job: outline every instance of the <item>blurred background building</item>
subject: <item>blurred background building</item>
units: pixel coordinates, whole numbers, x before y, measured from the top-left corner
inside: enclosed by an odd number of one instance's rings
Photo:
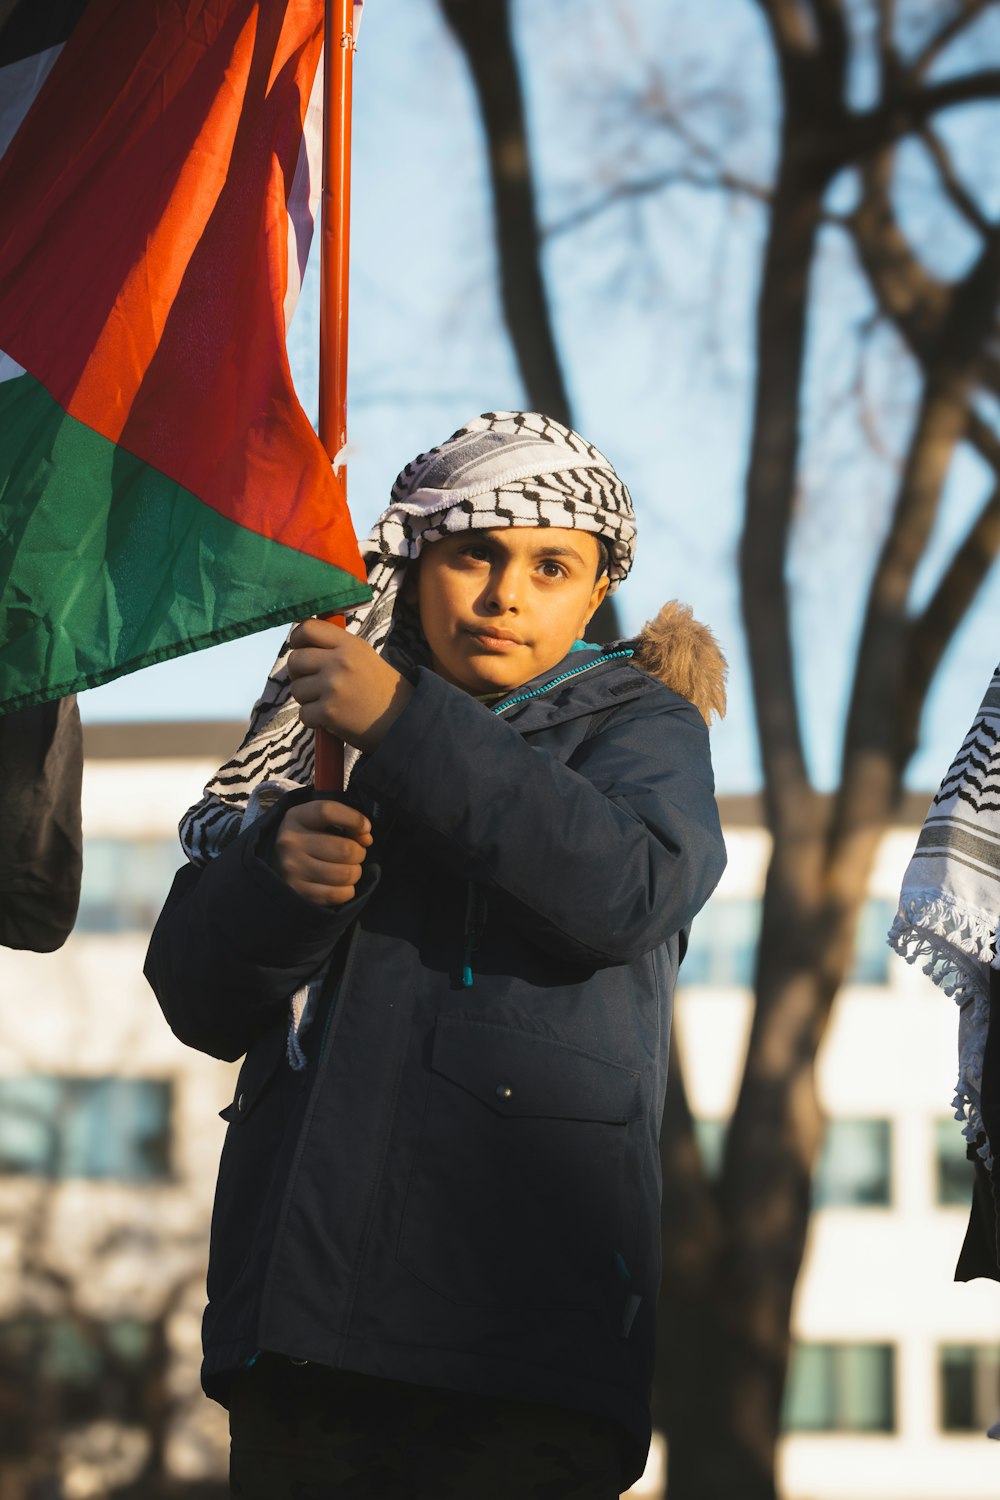
[[[1000,1449],[983,1435],[1000,1416],[1000,1286],[983,1281],[957,1285],[952,1279],[971,1204],[972,1178],[960,1127],[949,1108],[956,1070],[957,1012],[928,979],[893,955],[885,942],[900,883],[930,797],[913,794],[882,842],[859,931],[855,960],[819,1057],[819,1091],[827,1122],[813,1190],[813,1216],[791,1324],[794,1342],[779,1455],[779,1481],[786,1500],[875,1500],[941,1500],[998,1494]],[[695,926],[681,975],[675,1042],[681,1048],[697,1131],[707,1163],[717,1162],[742,1066],[750,1022],[760,896],[770,846],[753,799],[721,799],[730,862],[719,888]]]
[[[225,1495],[226,1415],[199,1392],[199,1340],[211,1199],[235,1068],[191,1052],[173,1039],[140,972],[148,934],[180,858],[175,820],[240,734],[237,725],[205,722],[88,726],[84,793],[85,875],[79,922],[63,951],[46,956],[0,951],[0,1500]],[[961,1131],[948,1112],[955,1067],[956,1016],[938,990],[890,954],[884,935],[927,799],[914,795],[882,843],[850,977],[820,1057],[820,1086],[828,1123],[816,1184],[811,1234],[793,1322],[795,1344],[779,1470],[787,1500],[952,1500],[996,1496],[1000,1449],[983,1435],[1000,1414],[1000,1286],[951,1281],[971,1195]],[[708,1170],[718,1161],[746,1044],[761,888],[769,850],[754,798],[722,798],[730,865],[710,907],[697,923],[683,969],[675,1036]],[[639,1495],[658,1494],[656,1455]]]
[[[235,738],[208,725],[139,724],[90,728],[87,735],[83,801],[85,882],[76,929],[64,948],[50,955],[0,951],[0,1500],[82,1500],[121,1494],[149,1500],[166,1494],[224,1496],[228,1438],[224,1413],[199,1391],[200,1330],[212,1195],[225,1127],[217,1113],[227,1102],[236,1070],[175,1042],[141,973],[148,936],[181,857],[175,822]]]

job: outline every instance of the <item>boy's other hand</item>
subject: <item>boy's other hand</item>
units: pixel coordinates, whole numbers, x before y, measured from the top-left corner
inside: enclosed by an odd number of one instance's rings
[[[300,719],[309,728],[324,728],[363,752],[373,752],[412,696],[413,686],[365,642],[327,621],[313,618],[297,626],[290,638],[292,649],[287,662],[292,694],[300,704]]]
[[[294,804],[285,812],[275,837],[270,863],[282,879],[299,895],[317,905],[335,907],[345,904],[353,898],[367,851],[372,842],[370,823],[364,815],[347,805],[326,798]]]

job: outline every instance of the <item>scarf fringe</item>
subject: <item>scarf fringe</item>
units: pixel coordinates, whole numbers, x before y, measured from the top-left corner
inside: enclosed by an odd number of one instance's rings
[[[923,971],[931,976],[937,984],[962,985],[971,983],[975,993],[984,993],[982,970],[995,963],[996,921],[968,908],[962,908],[939,892],[933,894],[917,891],[902,899],[888,935],[890,946],[911,965],[921,958],[931,958],[931,963]],[[945,993],[954,994],[954,988],[947,988]]]
[[[889,946],[910,965],[920,963],[923,972],[960,1008],[960,1069],[952,1102],[955,1119],[961,1123],[963,1136],[990,1170],[993,1166],[993,1156],[980,1109],[982,1071],[990,1004],[987,971],[994,958],[994,929],[976,914],[958,910],[951,901],[918,893],[902,901],[888,935]]]
[[[902,882],[899,907],[888,934],[889,946],[909,964],[920,963],[923,973],[958,1004],[958,1078],[952,1104],[966,1141],[989,1169],[994,1158],[982,1116],[982,1092],[985,1049],[990,1025],[990,970],[1000,968],[1000,955],[997,951],[1000,908],[1000,805],[993,795],[1000,766],[1000,666],[993,675],[978,712],[932,802]]]

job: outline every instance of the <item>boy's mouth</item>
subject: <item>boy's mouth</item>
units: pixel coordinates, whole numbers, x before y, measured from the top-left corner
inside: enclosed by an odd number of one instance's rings
[[[465,633],[488,650],[502,652],[524,644],[523,640],[511,632],[491,629],[466,628]]]

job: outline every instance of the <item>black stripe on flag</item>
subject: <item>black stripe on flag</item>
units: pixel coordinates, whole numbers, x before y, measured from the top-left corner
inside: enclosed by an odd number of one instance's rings
[[[9,0],[0,0],[0,67],[6,66],[65,42],[85,10],[88,0],[15,0],[12,7]]]

